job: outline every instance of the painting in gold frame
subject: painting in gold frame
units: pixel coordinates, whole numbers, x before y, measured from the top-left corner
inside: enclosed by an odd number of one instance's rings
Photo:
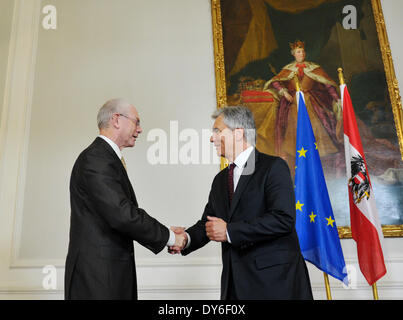
[[[384,237],[403,237],[403,231],[403,198],[403,113],[398,83],[396,78],[380,0],[211,0],[217,98],[217,108],[227,105],[244,105],[251,109],[254,114],[258,133],[257,148],[266,153],[281,155],[275,147],[275,133],[271,129],[275,127],[279,104],[275,97],[267,93],[267,85],[292,59],[289,44],[300,40],[304,42],[307,58],[319,64],[328,74],[330,79],[337,80],[337,67],[343,68],[355,109],[371,176],[383,230]],[[343,166],[331,158],[338,158],[331,153],[327,158],[320,153],[340,237],[351,238],[346,179],[340,175]],[[356,29],[345,29],[343,25],[343,8],[348,5],[355,7],[357,14]],[[292,161],[288,164],[292,167]]]

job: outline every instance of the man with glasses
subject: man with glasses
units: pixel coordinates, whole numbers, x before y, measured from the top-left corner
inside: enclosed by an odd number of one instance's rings
[[[136,241],[156,254],[167,246],[184,246],[184,234],[177,234],[153,218],[138,206],[137,200],[126,171],[126,165],[121,153],[122,149],[134,146],[137,138],[142,131],[139,114],[135,107],[121,99],[111,99],[98,112],[97,120],[100,133],[93,143],[80,154],[73,168],[70,183],[71,216],[70,239],[65,270],[65,299],[137,299],[137,289],[133,242]]]

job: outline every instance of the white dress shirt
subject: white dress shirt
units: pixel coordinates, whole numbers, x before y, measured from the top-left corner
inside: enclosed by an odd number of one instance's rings
[[[98,135],[98,137],[99,137],[106,141],[112,148],[115,152],[119,159],[123,158],[122,157],[122,155],[120,149],[116,144],[116,143],[107,137],[103,135]]]
[[[107,137],[102,135],[98,135],[98,137],[99,137],[106,141],[112,148],[120,160],[122,159],[122,154],[120,148],[116,145],[117,144]],[[166,245],[169,246],[173,246],[175,243],[175,233],[168,227],[167,227],[169,230],[169,237],[168,241]]]
[[[234,169],[234,177],[233,175],[234,181],[234,189],[233,191],[235,192],[238,183],[243,171],[247,161],[254,148],[253,146],[250,146],[238,155],[236,159],[234,160],[234,164],[236,165]]]

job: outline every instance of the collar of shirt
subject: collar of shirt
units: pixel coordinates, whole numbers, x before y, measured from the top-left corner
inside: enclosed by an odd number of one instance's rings
[[[250,155],[254,149],[254,147],[252,146],[250,146],[238,155],[234,162],[236,166],[236,168],[243,169]]]
[[[107,137],[102,135],[98,135],[98,137],[99,137],[106,141],[112,148],[115,152],[119,159],[123,158],[122,157],[122,156],[121,152],[119,148],[112,140]]]

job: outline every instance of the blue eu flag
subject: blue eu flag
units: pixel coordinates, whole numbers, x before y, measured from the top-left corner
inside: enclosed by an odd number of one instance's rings
[[[296,227],[300,243],[302,253],[305,259],[313,264],[324,272],[348,284],[344,258],[330,201],[316,142],[307,110],[304,101],[303,94],[299,91],[296,151],[295,186],[296,206]]]

